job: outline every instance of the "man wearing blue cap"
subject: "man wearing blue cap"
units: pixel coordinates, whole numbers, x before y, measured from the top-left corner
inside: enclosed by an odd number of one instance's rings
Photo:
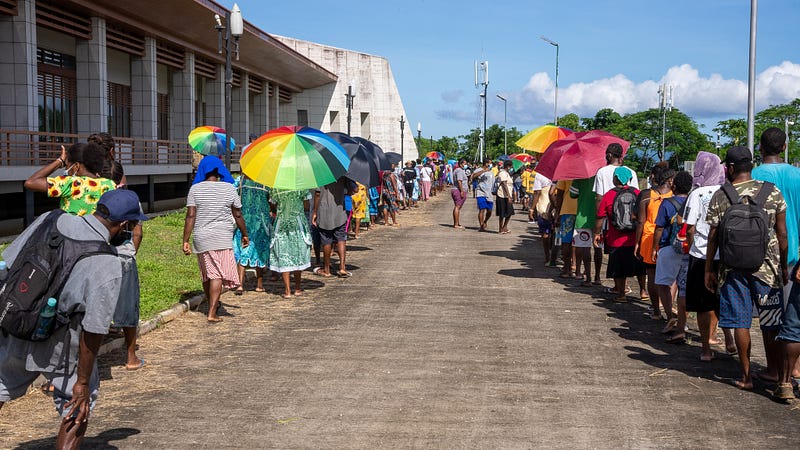
[[[119,295],[122,276],[120,262],[109,246],[108,253],[93,253],[79,260],[72,269],[63,287],[57,294],[59,314],[72,318],[69,324],[55,330],[47,340],[39,342],[28,341],[0,333],[0,408],[6,402],[24,395],[30,385],[40,375],[44,376],[54,388],[53,399],[57,410],[63,418],[56,443],[56,448],[79,448],[87,427],[89,414],[93,408],[99,391],[99,377],[96,362],[96,357],[104,336],[108,331]],[[80,217],[53,211],[42,215],[21,234],[2,254],[13,272],[15,260],[24,261],[26,255],[22,253],[29,239],[40,239],[39,227],[52,214],[61,214],[55,221],[57,230],[67,238],[78,241],[104,243],[115,245],[126,239],[124,232],[129,225],[148,218],[141,213],[138,196],[133,192],[126,190],[113,190],[102,194],[94,214]]]

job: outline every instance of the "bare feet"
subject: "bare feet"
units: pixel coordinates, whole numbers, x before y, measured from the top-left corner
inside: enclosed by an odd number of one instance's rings
[[[223,319],[219,317],[213,317],[209,316],[207,319],[207,322],[210,323],[218,323],[223,321]]]
[[[292,294],[290,293],[286,293],[282,294],[282,296],[284,299],[288,299],[292,298]]]
[[[294,295],[296,296],[300,296],[304,294],[304,291],[300,289],[297,290],[296,289]]]
[[[753,382],[749,379],[744,379],[742,380],[738,380],[734,382],[734,386],[742,390],[752,391],[753,387]]]

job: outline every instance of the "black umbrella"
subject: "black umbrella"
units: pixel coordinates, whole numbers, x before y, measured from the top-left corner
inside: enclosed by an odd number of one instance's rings
[[[373,153],[376,164],[380,170],[392,170],[391,163],[387,159],[384,152],[378,145],[373,142],[361,137],[354,137],[352,138],[361,143],[369,150]]]
[[[358,182],[368,187],[378,186],[380,183],[378,164],[374,156],[372,149],[366,147],[364,144],[344,133],[336,132],[325,133],[339,143],[347,152],[351,162],[348,170],[344,176],[350,179]]]
[[[390,164],[398,164],[402,162],[403,158],[399,153],[393,152],[386,152],[385,155],[386,158]]]

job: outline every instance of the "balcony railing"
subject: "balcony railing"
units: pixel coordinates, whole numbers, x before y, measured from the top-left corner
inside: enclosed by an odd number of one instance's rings
[[[88,135],[40,132],[19,130],[0,129],[0,166],[39,166],[48,164],[60,156],[62,144],[67,147],[76,142],[85,142]],[[114,137],[116,144],[116,157],[124,166],[135,165],[185,165],[192,164],[194,152],[186,141],[154,140],[124,137]],[[240,148],[236,148],[232,156],[232,161],[239,161]]]

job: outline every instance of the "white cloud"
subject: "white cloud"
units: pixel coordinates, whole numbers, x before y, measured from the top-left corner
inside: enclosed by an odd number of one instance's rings
[[[572,112],[582,117],[592,116],[601,108],[611,108],[620,113],[630,113],[658,106],[658,84],[663,83],[673,84],[673,105],[696,120],[726,116],[742,117],[746,115],[747,105],[747,80],[725,79],[719,74],[703,76],[692,66],[685,64],[670,68],[660,80],[649,80],[639,83],[635,83],[622,74],[609,78],[559,87],[558,111],[560,116]],[[509,123],[541,123],[552,121],[555,84],[546,72],[533,74],[521,91],[510,95],[509,106]],[[786,103],[800,96],[800,64],[785,61],[779,65],[769,67],[756,76],[756,109],[760,110],[774,104]]]

